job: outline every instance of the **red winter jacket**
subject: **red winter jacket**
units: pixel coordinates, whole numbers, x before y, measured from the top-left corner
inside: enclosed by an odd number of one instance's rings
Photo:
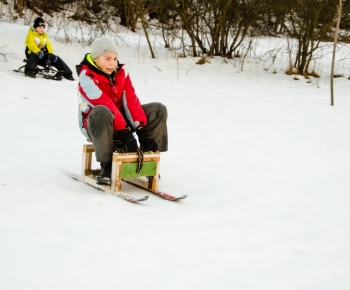
[[[91,57],[91,54],[86,54],[84,59],[78,67],[77,65],[77,72],[79,76],[79,83],[78,87],[80,98],[79,109],[81,129],[87,129],[87,124],[86,119],[92,108],[98,105],[105,105],[114,115],[114,128],[116,132],[128,128],[128,123],[135,129],[140,125],[144,126],[147,125],[147,121],[146,116],[139,100],[135,93],[135,91],[128,73],[125,69],[123,64],[118,64],[117,70],[110,75],[108,75],[98,68],[94,63]],[[82,133],[86,136],[86,131]],[[125,118],[129,119],[127,124],[127,122]]]

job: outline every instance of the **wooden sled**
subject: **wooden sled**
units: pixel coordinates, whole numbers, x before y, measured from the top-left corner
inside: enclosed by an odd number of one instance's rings
[[[82,163],[81,180],[88,184],[103,190],[108,190],[117,192],[121,192],[122,180],[137,181],[138,185],[143,187],[151,191],[157,191],[158,189],[159,174],[160,152],[145,152],[143,155],[143,161],[141,169],[140,167],[140,156],[137,152],[133,153],[122,153],[114,152],[113,155],[112,163],[111,186],[103,185],[98,185],[96,182],[96,177],[100,170],[94,170],[91,168],[92,162],[92,153],[95,152],[93,144],[83,144]]]

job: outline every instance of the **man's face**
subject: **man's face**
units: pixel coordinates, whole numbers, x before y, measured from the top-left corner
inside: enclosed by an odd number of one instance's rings
[[[45,31],[45,26],[39,26],[34,29],[40,34],[43,34]]]
[[[106,53],[94,59],[95,64],[104,72],[109,75],[113,73],[113,72],[117,67],[117,61],[118,57],[117,53],[113,52],[108,52],[110,53]]]

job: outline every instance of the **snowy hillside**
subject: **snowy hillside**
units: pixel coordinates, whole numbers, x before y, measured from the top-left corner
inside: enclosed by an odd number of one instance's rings
[[[204,65],[196,65],[197,60],[189,57],[176,59],[160,46],[155,60],[150,58],[147,47],[137,46],[139,35],[130,32],[122,34],[123,42],[118,42],[120,62],[127,64],[136,92],[143,103],[159,101],[168,107],[169,152],[161,154],[161,189],[174,195],[188,194],[184,201],[170,202],[153,195],[141,204],[133,204],[68,178],[63,171],[80,172],[82,147],[85,141],[77,125],[77,82],[30,79],[12,70],[21,66],[24,55],[24,43],[28,25],[0,23],[0,48],[8,54],[6,62],[0,56],[0,153],[0,290],[35,290],[156,289],[323,290],[344,290],[350,288],[350,106],[348,68],[344,66],[337,68],[345,77],[335,79],[335,107],[330,106],[329,72],[330,66],[328,57],[318,67],[322,77],[309,83],[302,77],[297,81],[284,73],[287,61],[279,59],[274,75],[268,64],[247,59],[242,72],[237,68],[237,60],[226,62],[217,57]],[[89,48],[74,44],[64,44],[51,39],[55,52],[74,70]],[[274,39],[262,39],[257,49],[261,54],[275,46]],[[142,196],[145,192],[123,183],[123,190],[135,196]],[[346,56],[350,46],[345,46],[338,58]]]

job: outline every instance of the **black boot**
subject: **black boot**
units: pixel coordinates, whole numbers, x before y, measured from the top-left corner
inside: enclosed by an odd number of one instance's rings
[[[34,71],[26,71],[25,74],[26,77],[35,78],[36,78],[36,72]]]
[[[96,183],[102,185],[111,185],[111,171],[112,163],[111,161],[109,162],[101,162],[101,170],[99,174],[96,179]]]

